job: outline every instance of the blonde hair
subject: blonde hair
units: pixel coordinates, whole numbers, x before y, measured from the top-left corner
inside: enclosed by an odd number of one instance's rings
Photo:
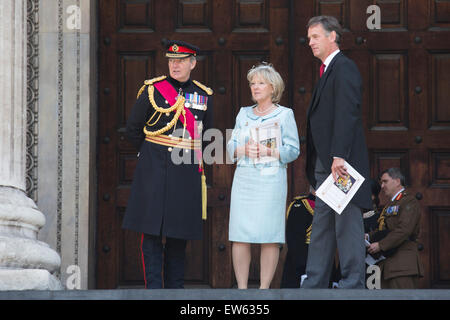
[[[254,66],[247,72],[247,78],[250,83],[255,76],[259,76],[264,79],[267,83],[271,84],[273,89],[272,98],[272,103],[279,103],[285,88],[284,82],[280,74],[276,71],[272,65],[264,62],[256,66]]]

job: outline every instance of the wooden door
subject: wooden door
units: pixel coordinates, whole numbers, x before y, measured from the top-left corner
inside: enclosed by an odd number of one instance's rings
[[[360,0],[322,1],[295,1],[295,46],[296,58],[294,66],[295,78],[295,107],[305,113],[319,69],[318,61],[312,57],[306,36],[307,32],[305,26],[310,16],[323,14],[336,16],[345,29],[341,50],[356,62],[363,78],[364,91],[363,95],[364,121],[369,152],[372,177],[377,178],[383,170],[393,166],[400,167],[406,176],[409,191],[419,199],[422,209],[420,241],[424,248],[420,255],[425,268],[425,276],[420,283],[421,288],[440,287],[450,287],[450,95],[450,2],[434,0],[414,1],[399,0],[379,1]],[[366,13],[367,6],[377,4],[381,14],[381,30],[368,30],[366,22],[370,15]]]
[[[136,153],[124,137],[126,119],[134,103],[137,91],[145,79],[168,74],[167,60],[164,56],[165,43],[167,39],[176,39],[190,42],[200,47],[203,53],[191,77],[202,82],[214,89],[215,126],[225,134],[226,129],[231,129],[240,106],[251,105],[251,100],[246,75],[249,68],[261,61],[270,61],[286,80],[289,74],[288,43],[288,1],[251,0],[153,1],[99,0],[99,79],[98,192],[97,241],[97,288],[110,288],[143,286],[142,263],[139,249],[140,234],[120,229],[136,162]],[[204,240],[189,242],[187,250],[186,273],[186,284],[208,287],[232,287],[234,282],[231,261],[231,248],[228,239],[228,215],[233,166],[224,164],[213,164],[206,168],[208,184],[208,218],[204,225]],[[259,273],[257,267],[252,267],[251,278],[256,281]],[[288,105],[288,91],[281,103]],[[252,265],[257,266],[258,260]]]

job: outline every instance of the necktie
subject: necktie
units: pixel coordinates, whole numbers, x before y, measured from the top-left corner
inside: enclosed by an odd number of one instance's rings
[[[325,69],[325,64],[322,64],[320,67],[320,78],[323,74]]]

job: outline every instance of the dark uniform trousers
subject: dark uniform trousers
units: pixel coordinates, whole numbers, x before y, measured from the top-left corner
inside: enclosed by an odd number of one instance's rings
[[[143,234],[142,245],[142,250],[144,269],[145,283],[146,289],[158,289],[165,288],[180,289],[184,288],[184,274],[185,252],[187,240],[166,237],[165,245],[163,243],[163,237],[158,236]],[[164,252],[164,287],[162,278],[163,254]]]

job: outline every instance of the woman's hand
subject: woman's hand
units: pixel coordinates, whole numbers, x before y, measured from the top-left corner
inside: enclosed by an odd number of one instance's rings
[[[277,149],[274,150],[265,146],[261,144],[257,144],[254,140],[250,139],[249,139],[247,143],[244,145],[237,148],[235,154],[238,158],[242,156],[245,156],[252,159],[260,158],[265,156],[276,157],[274,158],[279,158],[279,153]]]
[[[259,145],[254,142],[254,140],[250,139],[249,140],[245,146],[245,155],[250,158],[255,159],[255,158],[259,158],[259,154],[260,150],[259,149]]]
[[[258,145],[251,139],[249,139],[247,143],[245,145],[239,146],[236,149],[235,153],[235,157],[239,158],[245,156],[249,158],[257,158],[259,154]]]
[[[279,159],[279,154],[278,149],[275,149],[269,148],[263,145],[259,144],[259,156],[262,157],[266,156],[273,157]]]

